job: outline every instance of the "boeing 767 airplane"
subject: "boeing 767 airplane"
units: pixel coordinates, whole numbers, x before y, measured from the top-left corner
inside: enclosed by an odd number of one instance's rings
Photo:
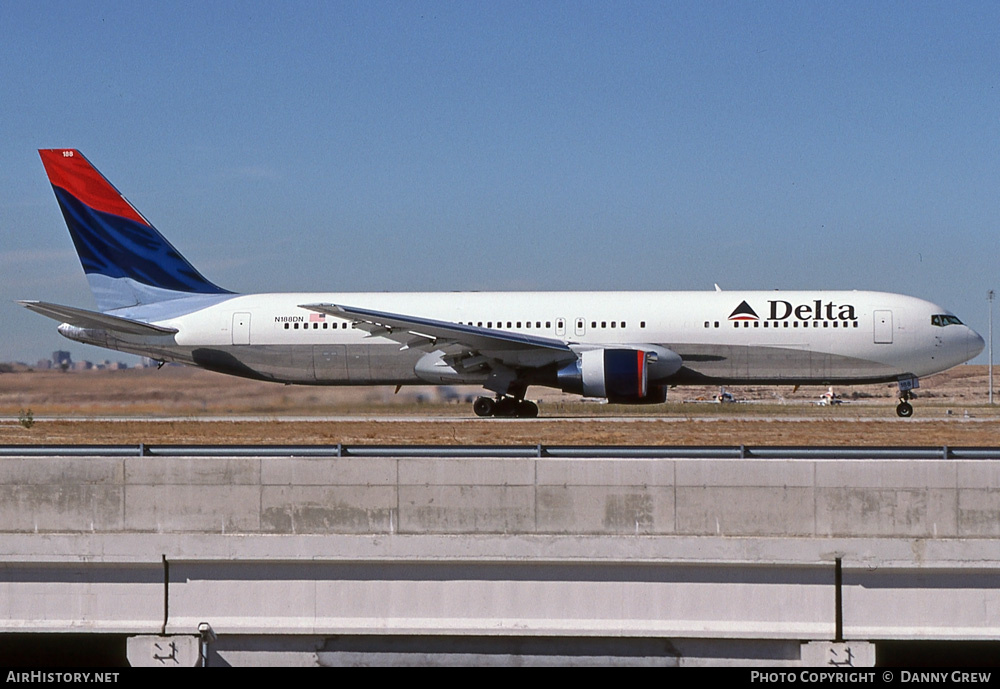
[[[180,362],[231,375],[290,384],[341,385],[477,384],[492,393],[478,398],[472,406],[478,416],[536,417],[539,407],[525,397],[529,385],[544,386],[622,404],[664,403],[668,387],[689,384],[735,385],[899,383],[898,416],[909,417],[914,411],[908,400],[920,377],[940,372],[973,358],[984,348],[983,339],[948,310],[924,300],[896,294],[864,291],[552,292],[385,293],[295,293],[235,294],[207,280],[75,149],[39,151],[98,307],[98,311],[38,301],[19,302],[28,308],[62,323],[57,330],[68,339],[169,362]]]

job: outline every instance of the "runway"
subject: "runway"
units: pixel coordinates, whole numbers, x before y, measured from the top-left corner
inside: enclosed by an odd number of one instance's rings
[[[764,413],[747,417],[652,415],[634,416],[605,416],[553,415],[529,419],[511,418],[482,418],[470,416],[395,414],[277,415],[258,414],[210,415],[82,415],[68,414],[35,416],[34,421],[73,422],[85,423],[90,422],[114,423],[119,422],[162,423],[366,423],[418,423],[525,424],[563,423],[576,424],[599,423],[618,424],[641,423],[715,423],[743,421],[810,423],[834,421],[840,423],[873,423],[894,421],[885,415],[862,415],[847,417],[823,418],[815,416],[778,415]],[[997,416],[962,413],[954,415],[947,420],[958,422],[998,422]],[[898,423],[914,424],[941,422],[941,416],[922,418],[911,418]],[[19,423],[16,414],[0,418],[0,423]]]
[[[476,417],[438,414],[388,414],[270,415],[257,413],[233,415],[212,414],[124,415],[37,415],[27,426],[15,417],[0,421],[0,445],[91,444],[149,444],[246,445],[321,444],[517,445],[766,446],[826,446],[847,445],[882,446],[993,446],[1000,437],[1000,420],[993,416],[959,415],[904,419],[838,414],[830,417],[762,413],[751,416],[650,416],[640,415],[595,417],[561,416],[532,419],[481,419]]]

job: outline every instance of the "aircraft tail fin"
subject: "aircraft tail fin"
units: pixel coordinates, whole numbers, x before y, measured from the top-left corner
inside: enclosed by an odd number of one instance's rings
[[[43,149],[39,153],[56,196],[99,309],[103,311],[185,297],[194,294],[226,294],[230,293],[204,278],[79,151],[72,149]]]

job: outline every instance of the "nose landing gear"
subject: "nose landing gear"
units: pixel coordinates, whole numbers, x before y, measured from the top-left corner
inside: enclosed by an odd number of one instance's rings
[[[908,401],[913,398],[912,390],[919,387],[919,382],[917,378],[907,378],[898,380],[899,390],[900,390],[899,403],[896,408],[897,415],[902,418],[908,418],[912,416],[914,411],[912,406]]]

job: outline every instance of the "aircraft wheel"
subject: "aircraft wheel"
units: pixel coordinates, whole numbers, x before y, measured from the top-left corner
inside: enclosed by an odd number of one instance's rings
[[[518,417],[525,418],[537,418],[539,411],[538,406],[534,402],[523,400],[517,404],[516,411]]]
[[[476,415],[480,417],[486,417],[493,416],[496,410],[496,405],[493,399],[486,397],[478,397],[473,404],[473,410]]]
[[[904,418],[910,418],[913,414],[913,408],[911,404],[905,401],[901,401],[896,408],[896,412],[898,416]]]
[[[517,402],[509,397],[505,397],[496,402],[495,412],[495,416],[500,417],[512,417],[517,415]]]

